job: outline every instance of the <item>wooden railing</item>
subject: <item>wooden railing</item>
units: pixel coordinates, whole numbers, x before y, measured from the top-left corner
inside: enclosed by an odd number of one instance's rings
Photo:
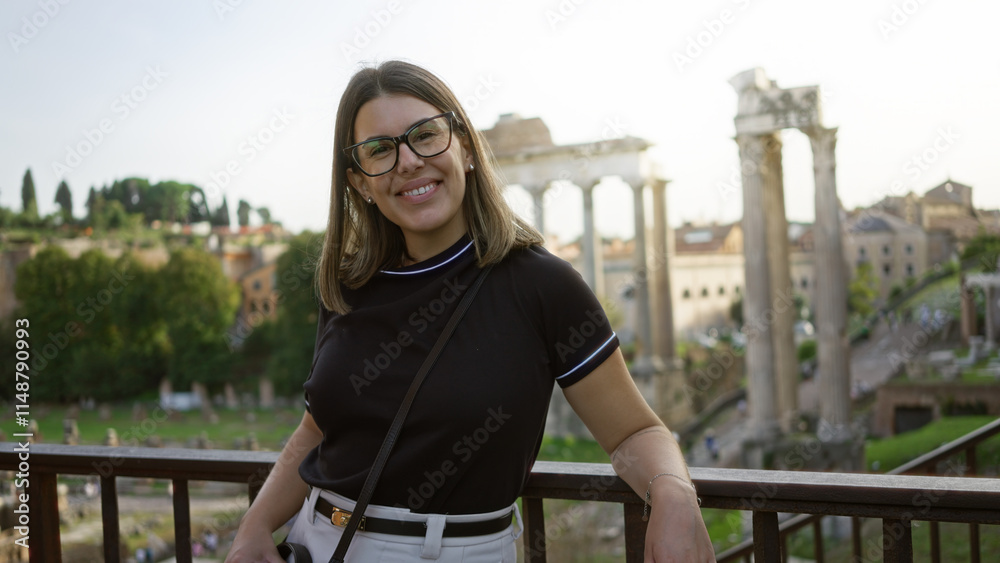
[[[976,446],[985,440],[1000,433],[1000,418],[986,425],[886,473],[888,475],[937,475],[939,465],[964,454],[964,463],[960,465],[953,463],[946,473],[964,476],[978,475]],[[811,526],[813,534],[813,558],[819,563],[824,562],[824,547],[821,525],[822,514],[801,514],[782,522],[779,527],[780,543],[787,552],[788,538],[799,530]],[[749,561],[754,549],[754,541],[748,540],[718,555],[718,563],[729,563],[741,560]],[[862,560],[861,519],[856,517],[852,519],[851,541],[853,558],[858,561]],[[932,563],[940,563],[941,557],[939,523],[932,520],[930,524],[930,554]],[[979,563],[981,559],[978,523],[969,523],[970,563]],[[1000,490],[1000,480],[991,479],[996,488]],[[988,561],[1000,560],[1000,554],[994,554]]]
[[[778,512],[882,518],[884,557],[887,562],[912,561],[911,520],[1000,525],[1000,482],[993,479],[960,477],[819,473],[701,468],[690,470],[705,508],[748,510],[753,513],[753,554],[758,562],[782,562],[782,545],[777,516]],[[252,500],[273,464],[282,462],[277,453],[238,451],[54,445],[30,445],[30,561],[35,562],[61,561],[56,483],[58,475],[95,475],[100,478],[105,561],[112,563],[120,562],[117,481],[119,477],[169,479],[173,484],[173,506],[177,562],[190,562],[191,522],[188,483],[195,480],[245,483]],[[524,556],[527,563],[545,562],[544,498],[623,503],[627,562],[642,562],[645,525],[641,520],[642,500],[605,464],[539,462],[535,466],[523,495],[525,527]],[[17,470],[21,461],[13,443],[0,443],[0,470]]]

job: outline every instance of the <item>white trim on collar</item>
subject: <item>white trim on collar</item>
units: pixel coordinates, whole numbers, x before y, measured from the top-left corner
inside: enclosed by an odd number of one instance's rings
[[[403,271],[381,270],[380,273],[395,275],[411,275],[423,273],[433,270],[446,265],[460,256],[467,250],[473,246],[474,242],[470,241],[467,245],[457,252],[451,257],[436,265],[418,270],[408,271]]]

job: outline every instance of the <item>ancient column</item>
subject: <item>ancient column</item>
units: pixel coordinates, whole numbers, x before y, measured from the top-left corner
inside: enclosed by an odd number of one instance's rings
[[[974,289],[966,283],[966,276],[964,273],[960,275],[960,331],[961,341],[963,346],[969,346],[969,338],[977,334],[977,320],[974,297]]]
[[[744,209],[742,223],[744,242],[745,268],[745,289],[743,295],[744,331],[747,337],[746,368],[748,379],[748,396],[749,410],[753,438],[764,441],[774,438],[778,434],[774,373],[774,362],[770,326],[764,319],[770,305],[770,271],[768,263],[766,218],[765,209],[765,169],[764,156],[767,136],[739,134],[736,138],[740,151]]]
[[[790,432],[797,414],[798,392],[798,365],[794,337],[794,325],[796,316],[789,261],[788,226],[785,210],[783,182],[781,131],[762,136],[763,150],[761,172],[764,183],[763,191],[770,293],[768,304],[770,310],[765,312],[763,321],[770,324],[774,369],[775,387],[777,398],[777,417],[783,432]]]
[[[645,204],[644,200],[645,182],[639,181],[632,185],[634,198],[635,242],[634,256],[635,260],[634,287],[634,300],[637,314],[635,332],[638,342],[635,359],[632,370],[633,374],[647,381],[661,367],[654,353],[648,280],[650,275],[646,245]]]
[[[534,227],[545,237],[544,208],[544,196],[549,184],[541,184],[539,185],[523,185],[524,189],[528,191],[531,195],[533,200],[534,214]]]
[[[810,138],[814,161],[815,187],[815,223],[814,230],[816,287],[814,308],[817,327],[817,349],[819,370],[820,416],[832,431],[831,441],[845,441],[850,439],[850,348],[847,333],[847,289],[848,277],[843,251],[843,236],[840,218],[840,207],[836,189],[835,165],[836,128],[812,127],[805,131]]]
[[[998,312],[997,294],[998,296],[996,282],[987,282],[983,286],[985,309],[985,345],[987,350],[991,350],[996,347],[997,341],[997,319]]]
[[[655,354],[667,364],[675,355],[674,332],[668,258],[668,239],[669,233],[667,217],[667,197],[666,192],[667,180],[657,178],[652,181],[653,228],[653,241],[652,245],[653,257],[653,292],[656,304],[655,312],[656,346],[654,346]]]
[[[589,185],[581,187],[583,199],[583,234],[581,242],[583,257],[583,276],[586,282],[596,295],[604,297],[603,249],[600,237],[595,228],[593,202],[593,190],[601,183],[599,179]]]

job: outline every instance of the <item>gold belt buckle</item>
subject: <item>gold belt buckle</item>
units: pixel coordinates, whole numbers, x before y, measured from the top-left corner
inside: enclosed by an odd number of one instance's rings
[[[331,516],[331,523],[336,526],[342,527],[346,527],[351,519],[352,513],[348,511],[335,507],[334,507]],[[364,531],[365,523],[365,518],[361,516],[361,521],[358,528],[360,531]]]

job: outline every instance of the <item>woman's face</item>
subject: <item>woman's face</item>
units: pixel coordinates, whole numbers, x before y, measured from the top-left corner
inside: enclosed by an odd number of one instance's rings
[[[457,133],[457,128],[453,126],[451,146],[441,154],[426,158],[418,156],[404,143],[400,143],[398,149],[398,162],[393,170],[380,176],[370,177],[363,174],[356,167],[348,169],[348,179],[351,186],[359,191],[366,201],[370,196],[386,218],[400,227],[411,251],[417,246],[436,246],[453,244],[467,231],[462,204],[465,192],[465,173],[472,161],[467,139]],[[415,124],[429,117],[441,114],[442,110],[420,99],[407,95],[388,95],[371,100],[361,107],[355,119],[353,144],[375,137],[394,137],[404,134]]]

